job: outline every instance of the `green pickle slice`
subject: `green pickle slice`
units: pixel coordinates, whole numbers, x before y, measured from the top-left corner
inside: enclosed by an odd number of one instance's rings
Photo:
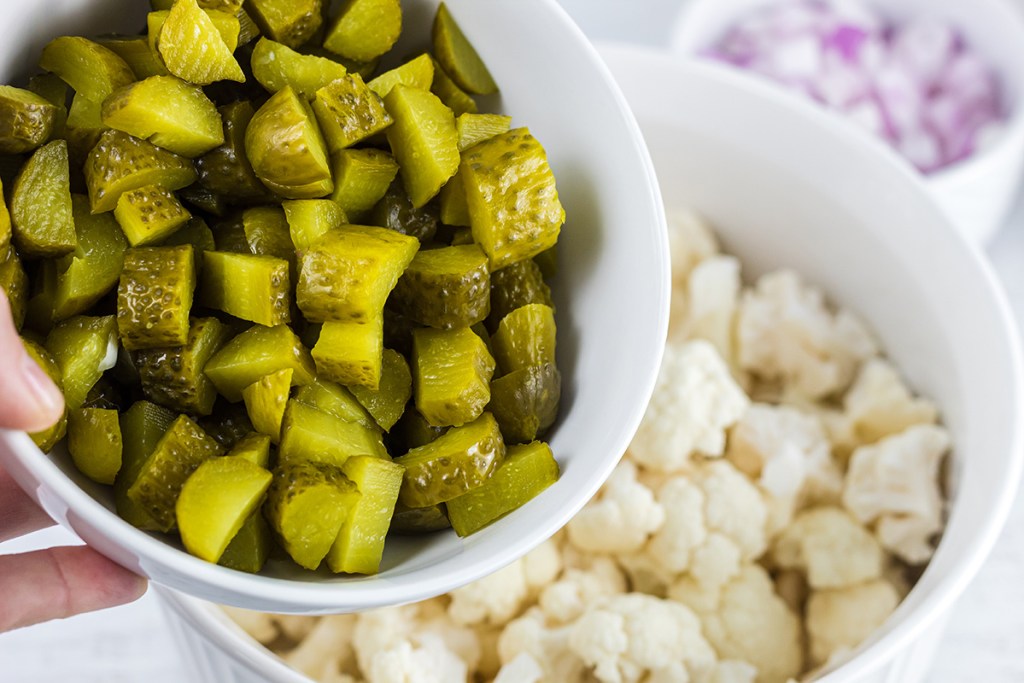
[[[181,79],[197,85],[206,85],[223,80],[245,82],[245,76],[239,64],[232,55],[234,48],[228,44],[208,14],[198,6],[196,0],[177,0],[170,10],[158,32],[157,49],[168,70]],[[238,23],[235,18],[235,44],[240,30]]]
[[[395,68],[390,70],[371,80],[367,85],[379,96],[383,98],[398,84],[430,91],[434,75],[434,66],[433,61],[428,54],[422,54]]]
[[[311,352],[319,373],[327,379],[350,387],[361,386],[373,390],[378,390],[382,371],[383,335],[383,314],[377,314],[367,322],[324,322],[319,338]]]
[[[245,145],[245,137],[248,126],[255,113],[253,106],[250,102],[244,100],[220,107],[219,111],[223,124],[224,143],[196,160],[195,167],[198,173],[199,181],[206,189],[214,193],[228,197],[234,203],[244,204],[265,199],[270,196],[269,192],[256,175],[248,158]]]
[[[385,105],[395,121],[387,131],[387,137],[393,153],[400,165],[400,170],[404,183],[414,207],[422,206],[439,193],[441,188],[459,169],[460,156],[454,116],[451,109],[430,92],[397,84],[385,98]]]
[[[89,153],[83,170],[93,213],[111,212],[124,192],[152,185],[158,185],[170,191],[175,191],[191,185],[198,177],[192,162],[188,159],[159,148],[151,143],[134,137],[120,131],[108,130],[101,137]]]
[[[239,440],[230,450],[227,455],[247,460],[260,467],[268,469],[270,465],[270,458],[271,438],[265,434],[250,433]]]
[[[482,339],[468,328],[452,330],[437,330],[424,328],[413,331],[413,362],[415,407],[432,426],[462,425],[477,419],[483,411],[490,399],[490,382],[495,369],[495,362]]]
[[[256,431],[269,437],[275,445],[280,441],[283,418],[289,397],[294,369],[286,368],[266,376],[242,390],[244,402],[251,421]]]
[[[347,388],[323,378],[316,378],[313,382],[298,388],[295,395],[295,400],[342,419],[348,422],[355,422],[372,429],[377,424],[363,406]]]
[[[456,117],[467,113],[475,113],[479,110],[475,100],[455,83],[440,64],[435,61],[434,66],[434,77],[431,90],[445,105],[451,109]]]
[[[122,463],[113,486],[115,506],[118,515],[134,526],[147,530],[158,530],[160,527],[143,506],[128,497],[128,492],[159,442],[176,418],[175,414],[167,409],[147,401],[140,401],[133,404],[120,418],[120,425],[122,441]]]
[[[74,252],[61,258],[57,263],[56,289],[53,302],[53,321],[60,321],[85,312],[116,286],[122,270],[127,243],[115,220],[108,214],[92,215],[87,197],[73,194],[73,213],[78,243]]]
[[[205,369],[206,375],[215,385],[219,393],[229,401],[236,403],[242,401],[242,390],[263,377],[287,368],[293,369],[292,384],[298,386],[310,383],[315,377],[315,368],[312,358],[295,333],[286,325],[267,327],[257,325],[236,336],[209,360]]]
[[[345,212],[339,204],[329,199],[313,199],[311,200],[290,200],[282,203],[286,218],[293,247],[299,252],[304,252],[328,232],[342,226],[348,220]]]
[[[435,237],[438,231],[440,215],[436,202],[429,202],[421,207],[414,207],[401,180],[394,180],[378,203],[373,208],[369,218],[371,223],[417,239],[424,245],[430,243]]]
[[[443,1],[439,6],[433,26],[432,33],[434,52],[447,73],[460,88],[472,94],[493,94],[499,89],[489,71],[450,13]]]
[[[382,355],[382,366],[379,385],[376,390],[353,384],[349,390],[385,432],[389,431],[402,415],[412,394],[412,378],[408,363],[399,352],[389,349],[384,349]]]
[[[60,370],[65,402],[70,411],[82,407],[89,392],[105,371],[113,367],[116,361],[117,341],[117,330],[114,316],[97,317],[77,316],[55,326],[46,339],[45,347],[52,356]]]
[[[282,423],[279,459],[281,464],[304,461],[320,462],[340,466],[349,458],[358,455],[389,459],[377,426],[369,427],[361,423],[348,421],[294,399],[288,402]]]
[[[309,41],[320,28],[323,21],[322,0],[249,0],[246,6],[252,14],[252,17],[263,31],[273,39],[291,48],[296,48]]]
[[[158,185],[151,185],[128,191],[121,195],[114,210],[114,216],[132,247],[136,247],[159,243],[189,222],[192,216],[172,192]]]
[[[42,346],[28,339],[22,338],[23,346],[28,354],[63,393],[63,375],[56,361],[49,351]],[[39,432],[31,433],[30,437],[36,445],[42,452],[47,453],[53,449],[62,438],[66,436],[68,410],[66,409],[61,417],[53,426]]]
[[[114,37],[112,38],[103,38],[98,41],[101,45],[121,57],[133,72],[137,81],[154,76],[169,75],[169,72],[146,37]]]
[[[39,64],[42,69],[54,73],[85,98],[96,103],[102,103],[113,91],[134,81],[136,76],[125,61],[112,51],[93,41],[80,37],[65,36],[54,39],[44,47]]]
[[[53,258],[72,252],[78,246],[71,201],[70,172],[67,143],[63,140],[56,140],[38,149],[25,164],[14,183],[10,208],[14,243],[23,256]]]
[[[68,450],[76,467],[85,475],[98,483],[112,485],[122,464],[122,440],[117,409],[81,408],[69,411],[67,433],[68,440],[67,444]]]
[[[9,154],[19,154],[31,151],[48,141],[55,128],[58,112],[58,108],[48,100],[31,91],[0,84],[0,153]]]
[[[501,322],[491,340],[495,358],[504,373],[509,373],[532,366],[555,363],[556,343],[556,327],[553,308],[542,304],[528,304],[509,313]]]
[[[486,319],[490,309],[490,288],[488,258],[477,245],[468,245],[426,250],[417,254],[396,286],[394,296],[407,316],[418,323],[436,328],[447,329],[471,326]]]
[[[325,48],[345,58],[362,62],[369,62],[389,51],[400,37],[402,26],[402,10],[400,0],[345,0],[338,15],[328,31],[324,43]]]
[[[501,321],[511,312],[529,304],[541,304],[553,306],[550,289],[545,282],[543,272],[536,261],[529,259],[491,272],[491,311],[487,321],[491,330],[496,330]]]
[[[488,409],[496,418],[507,443],[524,443],[532,441],[543,434],[556,420],[559,408],[561,389],[561,377],[555,365],[550,363],[516,370],[492,381],[490,388],[491,398]]]
[[[358,74],[348,74],[326,85],[317,91],[312,106],[331,153],[337,152],[370,137],[391,125],[392,117],[385,108],[381,98],[367,86]]]
[[[221,556],[219,562],[221,566],[249,573],[259,573],[263,568],[270,553],[274,541],[272,532],[269,525],[259,509],[251,514],[231,541]]]
[[[203,254],[203,267],[199,282],[198,299],[200,304],[258,324],[270,327],[290,322],[291,287],[288,262],[282,259],[269,256],[210,251]]]
[[[334,573],[376,574],[379,570],[386,538],[404,476],[404,468],[388,460],[364,456],[357,456],[347,459],[341,469],[347,477],[356,484],[361,495],[358,501],[352,506],[335,542],[326,556],[327,564]]]
[[[345,149],[337,153],[334,158],[335,189],[331,197],[351,220],[360,220],[384,197],[399,171],[398,164],[391,155],[384,151],[373,149]]]
[[[188,342],[190,312],[195,284],[194,252],[190,245],[166,247],[142,247],[127,250],[118,290],[117,309],[117,324],[122,343],[127,350],[183,346]]]
[[[313,100],[317,91],[334,81],[344,77],[347,73],[346,68],[339,63],[324,57],[302,54],[285,45],[264,37],[257,42],[251,57],[252,72],[255,78],[269,93],[275,93],[284,88],[290,86],[301,96],[308,100]]]

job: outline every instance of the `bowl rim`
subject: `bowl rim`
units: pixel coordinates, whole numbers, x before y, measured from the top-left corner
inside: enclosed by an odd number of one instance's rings
[[[580,488],[525,539],[503,544],[500,551],[444,573],[417,571],[416,580],[338,580],[330,582],[305,581],[243,573],[203,561],[174,546],[130,525],[76,484],[23,432],[0,429],[0,458],[17,482],[45,509],[55,496],[94,538],[105,542],[107,549],[96,548],[127,568],[142,573],[146,564],[160,568],[159,576],[149,576],[156,582],[201,594],[217,594],[219,599],[251,609],[264,605],[268,611],[319,614],[348,612],[427,599],[483,577],[515,561],[561,529],[597,491],[618,464],[641,421],[656,382],[668,329],[671,283],[667,229],[663,204],[653,164],[637,123],[619,87],[598,52],[556,0],[532,0],[544,8],[552,22],[558,22],[565,39],[588,62],[615,104],[615,113],[623,123],[622,136],[635,154],[634,161],[643,175],[658,253],[654,262],[647,264],[649,276],[657,278],[657,318],[653,322],[652,352],[643,373],[637,373],[638,402],[622,409],[623,427],[607,445],[609,456],[594,467]],[[48,487],[44,501],[39,499],[39,482]]]

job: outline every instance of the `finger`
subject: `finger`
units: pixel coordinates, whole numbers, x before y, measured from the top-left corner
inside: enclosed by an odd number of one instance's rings
[[[61,547],[18,555],[0,556],[0,624],[0,632],[73,615],[128,603],[140,597],[146,591],[146,581],[86,547]]]
[[[32,359],[25,350],[13,323],[9,303],[6,296],[0,296],[0,358],[4,359],[3,368],[0,372],[0,428],[20,429],[30,432],[41,431],[56,423],[63,414],[64,406],[63,396],[47,375]]]
[[[53,525],[53,521],[21,490],[8,473],[0,469],[0,543],[32,532]]]

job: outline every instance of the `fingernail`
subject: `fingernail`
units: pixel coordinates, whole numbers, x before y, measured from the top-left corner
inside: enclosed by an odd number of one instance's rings
[[[53,424],[59,419],[64,407],[64,400],[61,393],[54,383],[31,357],[26,353],[22,355],[21,372],[24,385],[35,404],[37,414],[45,421],[43,429]]]

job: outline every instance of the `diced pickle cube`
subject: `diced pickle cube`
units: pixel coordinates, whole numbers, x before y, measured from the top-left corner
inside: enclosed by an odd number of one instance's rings
[[[326,557],[328,565],[333,572],[372,574],[378,573],[384,549],[385,541],[404,476],[404,468],[388,460],[364,456],[355,456],[345,461],[341,469],[356,485],[361,494],[360,499],[353,505],[337,539]]]
[[[487,68],[452,16],[443,1],[439,7],[434,21],[432,33],[434,52],[445,70],[460,88],[473,94],[491,94],[497,92],[498,88]]]
[[[261,38],[253,50],[251,61],[254,77],[269,93],[275,93],[290,85],[298,94],[308,100],[312,100],[318,90],[347,74],[346,68],[337,62],[323,57],[301,54],[285,45],[266,38]]]
[[[241,458],[249,461],[263,468],[269,468],[271,441],[270,437],[264,434],[254,432],[242,437],[231,449],[228,453],[228,456]]]
[[[280,467],[274,474],[273,481],[267,495],[265,515],[281,541],[284,548],[296,563],[308,569],[315,570],[333,545],[352,507],[358,502],[360,495],[357,486],[336,467],[316,462],[299,462]]]
[[[491,310],[488,320],[489,328],[496,330],[500,322],[511,312],[529,304],[542,304],[553,307],[550,289],[545,282],[541,269],[534,260],[528,259],[491,272]]]
[[[10,209],[14,242],[22,256],[52,258],[72,252],[77,245],[70,189],[70,172],[67,143],[63,140],[56,140],[38,149],[25,164],[14,183]]]
[[[556,341],[556,326],[552,307],[541,304],[528,304],[508,314],[500,323],[497,331],[492,338],[492,345],[497,362],[504,374],[532,366],[555,363]]]
[[[377,149],[346,149],[337,153],[334,158],[335,189],[331,197],[344,211],[351,220],[359,220],[382,199],[398,173],[400,167],[390,154]]]
[[[61,370],[51,353],[42,346],[30,340],[22,338],[22,342],[26,352],[40,367],[63,393],[63,382]],[[54,425],[39,432],[31,433],[30,437],[39,449],[45,453],[51,451],[61,439],[65,438],[67,425],[67,408],[64,413]]]
[[[524,443],[532,441],[543,434],[554,422],[558,415],[561,387],[561,378],[555,364],[543,364],[519,369],[492,381],[490,389],[491,397],[488,409],[496,418],[507,443]]]
[[[224,144],[196,160],[196,167],[200,182],[204,187],[212,192],[229,197],[232,202],[244,203],[260,200],[269,196],[268,190],[257,177],[248,158],[245,145],[245,137],[248,126],[255,113],[252,104],[246,100],[219,107],[219,112],[223,122]]]
[[[348,59],[364,62],[370,61],[389,51],[399,38],[402,27],[402,8],[399,0],[345,0],[337,17],[327,33],[324,43],[325,48]]]
[[[317,91],[312,105],[331,153],[337,152],[369,137],[387,128],[392,122],[392,117],[385,108],[381,98],[369,88],[358,74],[349,74],[326,85]]]
[[[223,80],[245,82],[245,76],[239,64],[232,55],[233,47],[228,44],[208,14],[199,7],[195,0],[177,0],[159,31],[157,49],[169,71],[181,79],[197,85],[206,85]]]
[[[76,161],[85,158],[93,148],[105,132],[111,129],[102,122],[102,103],[95,103],[76,93],[73,98],[68,114],[66,125],[66,134],[70,157]]]
[[[114,216],[132,247],[144,246],[160,242],[186,224],[191,219],[191,215],[172,192],[157,185],[151,185],[129,191],[121,195],[114,210]]]
[[[460,152],[465,150],[479,143],[508,132],[511,128],[511,117],[505,115],[464,113],[456,118],[456,127],[459,140],[458,144]]]
[[[466,151],[460,167],[466,188],[467,201],[474,239],[490,257],[492,269],[497,269],[534,256],[555,245],[566,215],[559,200],[554,177],[543,148],[526,128],[519,128],[480,143]]]
[[[193,319],[189,330],[187,344],[179,347],[148,349],[134,352],[132,359],[140,377],[143,391],[150,400],[177,411],[198,415],[211,415],[217,394],[215,387],[205,374],[204,369],[209,359],[224,346],[230,337],[230,329],[215,318]]]
[[[437,427],[430,425],[422,415],[411,406],[405,412],[390,434],[395,438],[399,447],[395,448],[394,452],[407,451],[430,443],[448,431],[449,427]]]
[[[240,571],[251,573],[257,573],[261,571],[274,543],[273,536],[268,523],[260,510],[256,510],[248,518],[226,548],[218,563],[222,566]]]
[[[113,484],[122,462],[122,441],[117,409],[83,408],[68,412],[68,450],[78,470],[94,481],[109,485]]]
[[[244,402],[251,421],[256,431],[267,436],[276,444],[280,441],[282,423],[291,387],[293,369],[287,368],[266,376],[242,390]]]
[[[322,378],[318,378],[312,382],[298,389],[295,395],[295,400],[342,419],[348,422],[355,422],[371,429],[375,428],[376,422],[347,388]]]
[[[327,379],[349,387],[360,386],[375,390],[379,388],[382,366],[383,340],[383,314],[378,314],[366,322],[324,322],[320,337],[311,352],[319,373]]]
[[[146,510],[161,531],[169,532],[176,526],[175,506],[183,486],[191,474],[204,462],[223,453],[221,446],[188,417],[183,415],[177,418],[159,440],[154,449],[139,470],[137,477],[127,492],[128,497]]]
[[[430,90],[433,81],[434,71],[433,61],[428,54],[423,54],[395,68],[380,75],[370,81],[367,85],[383,99],[395,86],[399,84],[424,90]]]
[[[439,193],[441,187],[458,171],[460,159],[455,121],[452,111],[430,92],[397,84],[385,98],[385,106],[395,121],[387,131],[387,137],[393,152],[400,165],[400,171],[407,191],[414,207],[422,206]]]
[[[489,413],[483,413],[477,420],[461,427],[455,427],[431,443],[412,450],[394,461],[406,469],[399,500],[408,507],[422,508],[449,501],[483,485],[505,457],[505,446],[497,423]]]
[[[218,562],[229,544],[252,513],[260,506],[273,478],[270,472],[243,458],[223,457],[208,460],[199,465],[183,484],[175,506],[176,520],[183,544],[190,553],[209,562]]]
[[[116,221],[108,214],[92,215],[87,197],[81,195],[72,195],[73,213],[77,238],[77,246],[74,252],[58,260],[56,287],[53,304],[53,320],[60,321],[85,312],[116,286],[122,270],[127,243]]]
[[[314,322],[338,321],[343,322],[366,322],[379,316],[390,293],[419,248],[418,240],[382,228],[349,225],[328,233],[302,255],[297,291],[297,303],[307,320]]]
[[[244,234],[253,254],[265,256],[273,256],[291,263],[295,261],[295,249],[290,236],[289,224],[284,211],[281,207],[271,206],[249,208],[243,212],[242,223]]]
[[[290,322],[290,282],[288,261],[270,256],[242,254],[214,251],[208,251],[203,254],[203,265],[197,297],[200,304],[258,324],[269,327]]]
[[[440,426],[465,424],[478,418],[490,399],[489,385],[496,365],[483,340],[468,328],[453,330],[437,330],[424,328],[413,331],[413,369],[415,406],[431,425]]]
[[[99,44],[85,38],[64,36],[54,39],[43,49],[39,64],[41,68],[57,75],[86,99],[96,103],[102,103],[113,91],[134,81],[135,76],[128,64],[115,53]]]
[[[452,526],[459,536],[465,537],[485,527],[508,513],[521,507],[557,481],[559,474],[559,467],[548,445],[541,442],[534,442],[529,444],[509,447],[506,458],[483,485],[447,503],[448,515]]]
[[[3,251],[7,252],[0,257],[0,288],[6,295],[16,329],[21,329],[25,322],[28,302],[29,286],[28,278],[20,260],[12,247],[8,246]]]
[[[146,247],[129,249],[126,253],[118,290],[117,313],[117,324],[122,343],[127,350],[182,346],[188,342],[189,316],[191,310],[195,285],[195,270],[193,250],[190,244],[170,247]]]
[[[388,455],[382,441],[379,429],[375,426],[369,427],[358,422],[352,422],[321,411],[300,401],[294,399],[288,402],[282,425],[279,459],[281,463],[304,461],[322,462],[340,466],[350,457],[364,455],[388,460]]]
[[[98,317],[77,316],[56,326],[47,337],[45,347],[52,356],[60,370],[65,402],[69,410],[80,408],[85,401],[87,395],[105,371],[113,366],[116,359],[117,333],[114,316]]]
[[[122,193],[150,185],[158,185],[170,191],[176,191],[196,182],[197,176],[193,163],[188,159],[159,148],[148,142],[119,131],[107,130],[89,153],[84,171],[93,213],[113,211]]]
[[[159,526],[142,505],[128,497],[127,492],[135,482],[140,472],[159,442],[176,418],[175,414],[165,408],[146,401],[139,401],[131,406],[120,418],[120,425],[122,440],[122,465],[113,485],[115,508],[119,516],[134,526],[147,530],[157,530]]]
[[[267,327],[257,325],[238,335],[220,350],[207,364],[205,372],[220,393],[229,401],[236,403],[242,401],[242,390],[263,377],[287,368],[293,369],[292,384],[298,386],[307,384],[314,379],[315,369],[312,358],[295,333],[286,325]]]
[[[97,41],[104,47],[112,51],[124,60],[138,80],[160,75],[169,75],[169,72],[146,37],[115,37],[101,39]]]
[[[348,219],[346,214],[339,204],[330,199],[314,199],[310,200],[292,200],[281,203],[285,213],[293,248],[299,252],[304,252],[328,232],[342,226]]]
[[[370,215],[371,223],[417,239],[422,244],[427,244],[435,238],[440,218],[437,204],[432,201],[421,207],[414,208],[402,181],[398,179],[393,182],[379,202],[374,206]]]
[[[263,31],[273,39],[291,48],[297,48],[311,39],[323,24],[322,0],[249,0],[246,6],[252,14],[253,18]]]
[[[473,97],[460,88],[450,77],[439,63],[434,61],[434,77],[431,90],[445,105],[451,109],[456,117],[467,113],[474,113],[478,112],[478,106]]]
[[[407,316],[420,324],[443,329],[468,327],[484,320],[490,309],[490,288],[488,258],[475,244],[419,251],[396,286],[394,296]]]
[[[31,91],[0,84],[0,153],[9,154],[21,154],[35,149],[51,138],[57,118],[58,108],[47,100]]]
[[[219,11],[204,9],[206,15],[212,23],[230,52],[233,53],[237,48],[239,44],[241,28],[240,15]],[[150,46],[154,53],[158,53],[158,43],[161,31],[170,14],[169,9],[165,11],[155,11],[147,14],[147,29]]]
[[[402,354],[390,349],[383,349],[382,366],[379,387],[375,390],[354,384],[349,388],[354,396],[373,417],[377,424],[386,432],[390,430],[402,415],[412,394],[412,378],[408,364]]]

